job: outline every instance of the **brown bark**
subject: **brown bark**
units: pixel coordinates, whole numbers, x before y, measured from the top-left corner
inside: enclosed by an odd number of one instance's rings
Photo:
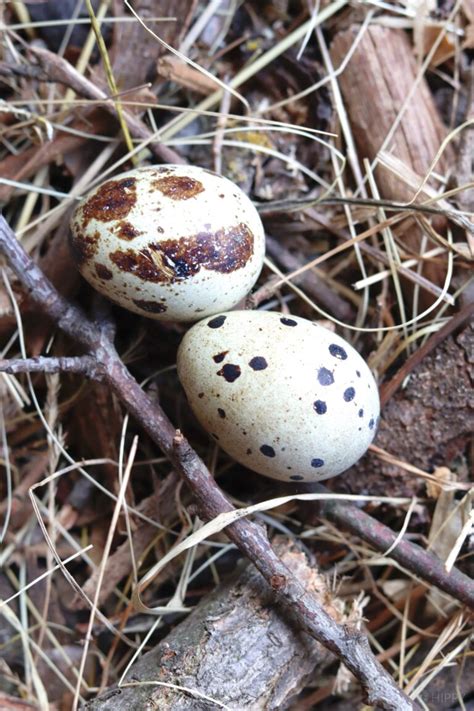
[[[419,68],[414,57],[408,37],[405,32],[372,25],[364,35],[347,66],[338,79],[349,116],[361,163],[364,158],[375,159],[399,114],[416,81]],[[413,92],[396,130],[386,149],[422,178],[428,170],[447,132],[442,123],[425,79],[422,78]],[[381,196],[397,202],[410,201],[415,191],[384,166],[379,166],[374,173]],[[331,46],[331,54],[336,67],[341,64],[352,45],[358,30],[356,25],[349,30],[337,35]],[[407,248],[417,255],[420,249],[421,231],[414,226],[402,236]],[[440,283],[444,270],[437,265],[427,265],[425,273],[434,283]],[[443,154],[434,169],[441,173],[448,167],[449,151]]]
[[[408,37],[403,31],[389,29],[372,25],[367,31],[346,68],[338,78],[349,115],[360,158],[374,159],[391,129],[416,80],[418,69]],[[391,142],[387,149],[419,175],[424,176],[447,133],[438,115],[437,110],[427,84],[423,77],[414,91]],[[413,191],[385,168],[379,168],[376,174],[379,188],[384,196],[396,201],[407,201],[413,196]],[[346,32],[338,34],[332,44],[331,51],[335,66],[339,66],[348,52],[359,29],[355,26]],[[443,155],[436,167],[437,172],[446,169],[447,161]]]
[[[156,76],[156,61],[167,50],[138,22],[118,24],[115,29],[115,35],[112,53],[114,76],[120,90],[136,87],[150,80]],[[141,0],[133,3],[134,9],[150,29],[168,44],[177,49],[190,23],[197,0]],[[175,18],[167,22],[150,21],[149,17]],[[123,10],[123,2],[117,2],[117,14],[121,14]],[[134,71],[129,71],[132,63]]]
[[[156,708],[162,711],[209,711],[215,704],[200,700],[190,694],[167,687],[142,683],[155,681],[187,687],[226,704],[226,708],[268,711],[287,708],[290,699],[303,688],[308,677],[333,661],[334,657],[318,643],[296,629],[278,613],[267,585],[254,569],[248,565],[238,576],[222,584],[212,593],[204,598],[195,610],[152,650],[146,654],[132,667],[124,682],[136,682],[134,686],[111,689],[86,705],[87,711],[122,711],[141,708]],[[317,597],[338,621],[342,621],[342,604],[332,600],[323,577],[307,563],[304,555],[286,544],[279,547],[279,554],[295,576]]]

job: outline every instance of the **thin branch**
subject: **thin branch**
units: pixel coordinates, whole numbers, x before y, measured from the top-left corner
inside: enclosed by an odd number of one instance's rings
[[[442,560],[432,553],[424,550],[419,546],[401,538],[394,549],[390,551],[389,556],[407,570],[411,571],[419,578],[434,585],[474,610],[474,584],[472,579],[454,567],[448,574]],[[317,501],[316,505],[319,516],[327,518],[365,541],[381,552],[387,551],[397,539],[398,534],[360,509],[339,499]],[[306,487],[308,491],[320,493],[330,493],[328,489],[320,484],[313,484]]]
[[[91,356],[69,357],[50,357],[38,356],[33,358],[21,359],[0,359],[0,372],[11,374],[38,372],[53,374],[63,372],[81,373],[90,379],[97,380],[102,379],[102,374],[96,359]]]
[[[2,61],[0,64],[0,76],[9,77],[18,77],[31,79],[44,82],[53,81],[40,67],[27,65],[15,64],[10,64]]]
[[[88,349],[104,369],[104,379],[128,410],[175,465],[192,492],[199,506],[200,516],[205,520],[210,520],[221,513],[234,509],[217,485],[205,465],[182,436],[176,437],[176,430],[159,405],[146,394],[128,371],[106,335],[107,331],[91,323],[78,308],[71,306],[55,289],[25,252],[3,217],[0,217],[0,251],[8,258],[11,268],[30,293],[31,298],[69,335]],[[268,582],[285,611],[303,630],[337,655],[354,674],[363,687],[368,703],[393,711],[402,711],[419,708],[418,704],[412,701],[401,691],[388,673],[373,655],[365,635],[337,624],[328,614],[322,605],[295,580],[290,570],[285,566],[272,549],[263,529],[245,518],[227,526],[226,532],[243,553],[252,561]]]
[[[299,211],[323,205],[343,205],[347,204],[355,206],[381,208],[393,212],[419,213],[442,216],[450,219],[469,233],[474,235],[474,227],[467,217],[458,211],[421,205],[417,203],[412,204],[376,199],[341,197],[328,197],[330,198],[298,199],[284,200],[265,203],[257,206],[259,213],[262,217],[277,215],[282,213]]]

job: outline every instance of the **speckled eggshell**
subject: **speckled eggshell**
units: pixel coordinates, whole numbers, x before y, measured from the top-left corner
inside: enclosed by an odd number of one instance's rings
[[[380,410],[378,388],[366,363],[350,344],[330,331],[303,318],[262,311],[234,311],[202,320],[187,332],[178,351],[178,374],[192,409],[202,425],[228,454],[247,467],[263,475],[286,481],[320,481],[343,472],[364,454],[374,437]]]
[[[247,196],[230,181],[210,171],[195,166],[161,165],[140,168],[121,174],[99,186],[82,201],[74,213],[71,224],[71,245],[81,273],[94,288],[118,304],[136,313],[156,319],[190,321],[233,307],[251,290],[262,268],[265,244],[263,227],[257,211]]]

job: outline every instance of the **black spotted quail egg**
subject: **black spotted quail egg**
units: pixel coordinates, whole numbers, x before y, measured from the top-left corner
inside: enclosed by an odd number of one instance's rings
[[[108,180],[89,193],[76,209],[71,222],[71,245],[81,273],[94,288],[124,308],[150,318],[166,320],[195,321],[214,313],[233,308],[252,288],[262,268],[265,246],[263,226],[255,208],[247,196],[229,180],[203,168],[183,165],[159,165],[135,169]]]
[[[189,330],[183,339],[178,352],[178,374],[192,409],[201,424],[227,453],[249,469],[272,478],[288,481],[320,481],[343,472],[363,455],[374,438],[379,417],[380,405],[377,385],[365,361],[350,344],[330,331],[303,318],[264,311],[232,311],[204,319]]]

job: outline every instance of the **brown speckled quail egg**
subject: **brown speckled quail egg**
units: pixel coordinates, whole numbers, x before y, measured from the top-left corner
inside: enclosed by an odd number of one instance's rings
[[[227,453],[250,469],[273,478],[288,481],[319,481],[343,472],[358,460],[368,448],[375,434],[380,408],[377,385],[366,363],[350,344],[330,331],[303,318],[262,311],[233,311],[204,319],[187,332],[178,350],[178,374],[192,409],[201,424]]]
[[[156,319],[192,321],[220,311],[233,308],[252,288],[262,268],[265,245],[263,227],[256,209],[246,195],[229,180],[201,167],[178,165],[161,165],[134,169],[107,181],[88,194],[75,211],[71,224],[71,245],[82,275],[96,290],[130,311]]]

